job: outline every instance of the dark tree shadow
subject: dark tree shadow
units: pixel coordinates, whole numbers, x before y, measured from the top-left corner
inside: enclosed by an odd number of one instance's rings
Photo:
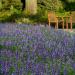
[[[22,4],[22,9],[23,11],[26,7],[25,8],[26,4],[26,0],[21,0],[21,1],[23,5]]]
[[[61,0],[65,5],[64,9],[67,11],[75,11],[75,2],[69,2],[66,0]]]

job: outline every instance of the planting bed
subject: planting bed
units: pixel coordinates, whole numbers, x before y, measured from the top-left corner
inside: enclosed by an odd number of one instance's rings
[[[0,24],[0,75],[75,75],[75,34],[70,33],[66,32],[61,29],[56,31],[51,27],[49,28],[47,25],[46,27],[37,25],[35,26],[31,25],[19,24]]]

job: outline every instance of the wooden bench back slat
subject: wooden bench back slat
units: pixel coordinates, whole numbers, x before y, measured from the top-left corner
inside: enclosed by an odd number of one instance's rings
[[[51,12],[49,12],[48,15],[48,21],[53,22],[57,22],[58,20],[56,17],[55,13]]]
[[[62,16],[56,16],[54,12],[49,12],[48,15],[48,22],[50,27],[50,23],[53,22],[56,24],[55,27],[56,28],[58,29],[58,22],[62,22],[62,26],[64,30],[64,19],[66,19],[66,27],[68,30],[68,23],[70,23],[70,27],[72,30],[72,16],[71,15],[69,16],[63,17],[65,16],[60,17]],[[60,19],[59,20],[59,18],[60,18]]]

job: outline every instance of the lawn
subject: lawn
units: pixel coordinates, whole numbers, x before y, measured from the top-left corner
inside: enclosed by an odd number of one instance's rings
[[[56,31],[55,30],[54,28],[42,25],[34,25],[18,24],[13,24],[8,23],[4,24],[0,24],[0,75],[75,75],[75,33],[70,33],[61,29]]]

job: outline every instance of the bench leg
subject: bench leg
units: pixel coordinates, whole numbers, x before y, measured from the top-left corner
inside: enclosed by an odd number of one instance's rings
[[[72,20],[71,18],[70,24],[70,28],[72,31]]]
[[[50,26],[50,21],[49,23],[49,28]]]
[[[58,29],[58,21],[56,24],[56,29]]]
[[[58,22],[56,22],[55,29],[55,30],[58,29]]]
[[[66,29],[68,29],[68,21],[67,23],[68,20],[66,18]]]
[[[64,22],[62,22],[62,27],[64,30]]]

